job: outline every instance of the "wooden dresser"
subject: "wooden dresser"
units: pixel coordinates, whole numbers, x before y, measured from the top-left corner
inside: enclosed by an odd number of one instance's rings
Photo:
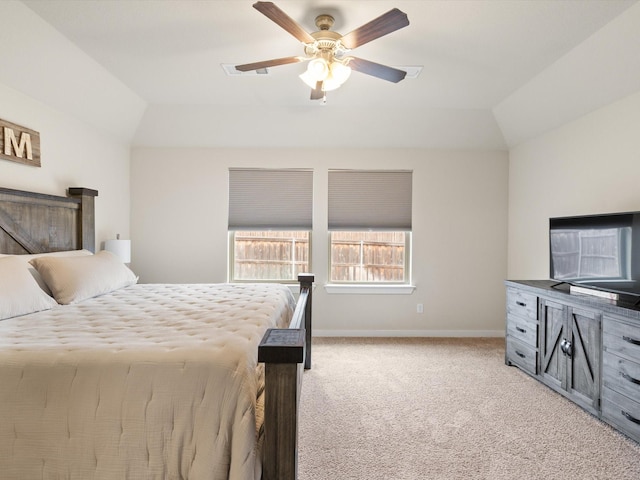
[[[591,296],[570,294],[568,285],[551,281],[506,281],[507,294],[506,317],[506,364],[516,366],[636,441],[640,442],[640,307],[631,303],[609,300]]]

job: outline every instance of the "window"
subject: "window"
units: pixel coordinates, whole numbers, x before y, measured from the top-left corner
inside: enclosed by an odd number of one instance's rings
[[[330,170],[329,175],[329,207],[330,255],[330,283],[384,284],[395,283],[410,284],[412,172],[402,171]]]
[[[409,283],[406,259],[408,259],[410,233],[406,232],[354,232],[336,231],[330,233],[331,245],[331,267],[330,282],[345,283],[349,282],[362,283],[378,282],[385,283]]]
[[[299,273],[309,273],[309,231],[238,231],[232,233],[233,258],[232,269],[232,278],[236,281],[296,281]]]
[[[310,272],[309,242],[312,225],[312,171],[300,169],[229,169],[229,277],[230,281],[263,281],[296,282],[298,273]]]

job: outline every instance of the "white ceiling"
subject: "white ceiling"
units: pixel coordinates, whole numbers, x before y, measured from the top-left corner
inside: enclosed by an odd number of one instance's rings
[[[302,47],[296,39],[251,7],[252,0],[164,0],[23,0],[28,7],[131,90],[147,106],[130,139],[134,145],[173,146],[271,146],[414,147],[503,149],[640,89],[640,6],[636,0],[439,0],[358,1],[278,0],[277,5],[310,32],[316,30],[313,20],[317,14],[330,13],[337,19],[333,29],[345,34],[396,6],[407,14],[411,25],[354,50],[354,55],[391,66],[420,65],[425,67],[418,79],[407,79],[395,84],[355,72],[341,89],[329,93],[327,105],[309,100],[309,90],[298,77],[305,67],[304,63],[275,67],[265,76],[227,76],[221,65],[243,63],[302,54]]]

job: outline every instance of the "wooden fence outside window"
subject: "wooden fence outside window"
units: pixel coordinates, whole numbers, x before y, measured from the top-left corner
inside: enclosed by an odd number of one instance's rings
[[[234,256],[234,278],[238,280],[296,280],[299,273],[308,273],[309,265],[309,232],[267,231],[262,232],[258,231],[250,232],[239,231],[235,233]]]
[[[406,241],[404,232],[331,232],[331,282],[405,282],[405,251]],[[234,237],[234,278],[238,280],[296,280],[298,273],[309,273],[309,232],[292,232],[260,231],[250,232],[238,231]]]
[[[403,282],[405,278],[405,232],[343,232],[337,231],[331,233],[331,282]]]

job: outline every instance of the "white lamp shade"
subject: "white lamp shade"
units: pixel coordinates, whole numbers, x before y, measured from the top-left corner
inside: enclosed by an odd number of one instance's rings
[[[315,89],[318,82],[323,82],[322,87],[322,91],[331,91],[340,87],[349,77],[351,73],[351,68],[338,61],[333,60],[330,64],[321,58],[317,58],[310,62],[306,71],[299,76],[310,88]]]
[[[307,85],[311,88],[315,90],[317,82],[315,79],[308,71],[306,71],[299,75],[300,79]]]
[[[341,86],[350,76],[351,72],[351,68],[339,62],[333,61],[330,67],[331,73],[331,77]]]
[[[131,240],[112,239],[105,241],[105,250],[112,252],[116,255],[121,259],[123,263],[130,263],[131,259]]]
[[[329,65],[325,59],[321,58],[317,58],[312,60],[308,64],[307,71],[312,77],[316,81],[322,81],[326,79],[330,72]]]

